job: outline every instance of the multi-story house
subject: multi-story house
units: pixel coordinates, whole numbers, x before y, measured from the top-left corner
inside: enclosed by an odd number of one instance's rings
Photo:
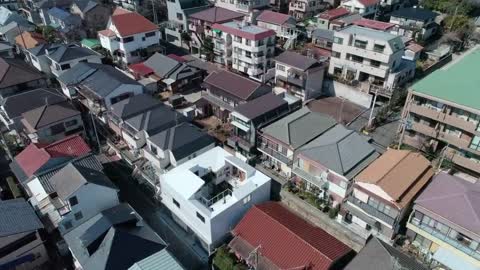
[[[95,63],[102,64],[102,56],[94,51],[86,48],[80,47],[76,45],[72,44],[63,44],[61,45],[57,45],[47,46],[44,56],[48,59],[46,64],[40,62],[40,66],[44,65],[49,63],[51,73],[56,77],[60,76],[64,72],[77,64],[81,62]],[[40,61],[42,59],[36,58]]]
[[[54,194],[49,195],[54,210],[49,213],[49,218],[59,217],[61,227],[58,228],[61,232],[69,230],[81,224],[87,220],[98,214],[102,211],[115,206],[119,204],[118,189],[104,173],[100,170],[89,168],[74,163],[70,163],[54,174],[49,181],[53,188]]]
[[[327,63],[319,61],[313,58],[307,57],[295,52],[287,51],[275,58],[276,65],[275,72],[275,81],[276,85],[285,89],[288,93],[297,97],[305,101],[317,98],[322,95],[323,80],[326,68],[327,68]]]
[[[144,90],[142,85],[137,82],[112,66],[93,63],[80,62],[76,65],[59,76],[58,80],[65,95],[71,98],[76,98],[95,115],[101,120],[105,122],[103,115],[112,105],[120,101],[139,94],[142,94]]]
[[[404,222],[411,210],[411,205],[416,196],[427,184],[435,173],[428,160],[420,153],[404,150],[397,150],[389,149],[379,158],[372,163],[358,175],[354,179],[353,191],[348,198],[348,202],[343,205],[342,215],[338,217],[346,226],[365,239],[373,235],[387,242],[391,243],[396,235],[403,227]]]
[[[15,10],[10,10],[5,7],[0,6],[0,36],[2,40],[7,42],[13,45],[15,42],[15,37],[24,31],[33,31],[35,27],[31,23]]]
[[[333,21],[337,19],[341,18],[350,14],[350,11],[345,8],[341,7],[338,7],[338,8],[325,11],[315,16],[317,20],[317,27],[321,29],[327,29],[332,30],[331,23]]]
[[[304,184],[306,189],[324,199],[330,205],[336,206],[342,203],[348,194],[354,177],[376,159],[379,155],[373,146],[363,137],[354,131],[346,129],[343,125],[337,125],[297,150],[293,164],[293,173],[296,178],[296,182]]]
[[[372,18],[374,17],[380,2],[380,0],[347,0],[341,2],[340,6],[345,8],[351,12],[352,13],[356,13],[362,15],[363,17]]]
[[[18,0],[6,0],[6,1],[1,3],[0,6],[0,7],[4,7],[10,10],[14,11],[18,10],[19,7]]]
[[[311,35],[312,39],[312,43],[317,47],[318,47],[321,52],[324,52],[325,57],[326,56],[330,58],[333,45],[334,37],[334,32],[333,30],[323,29],[317,29],[313,30]]]
[[[204,85],[206,91],[202,94],[202,98],[206,101],[204,105],[199,108],[205,116],[210,115],[214,115],[223,121],[227,121],[230,116],[230,113],[239,105],[255,99],[271,92],[271,87],[249,79],[238,74],[222,70],[223,71],[213,72],[205,78]]]
[[[81,29],[80,28],[82,21],[81,17],[77,15],[69,13],[68,11],[57,7],[54,7],[48,10],[49,21],[49,25],[58,30],[59,32],[66,33],[73,31],[77,31]]]
[[[403,9],[396,10],[391,13],[390,19],[390,23],[396,25],[390,31],[392,34],[404,36],[413,39],[417,41],[424,41],[428,39],[433,36],[438,31],[439,25],[435,22],[435,18],[439,15],[437,13],[427,9],[417,8],[401,8]]]
[[[359,26],[350,26],[341,30],[335,32],[329,68],[329,74],[351,82],[356,80],[360,85],[360,90],[369,93],[375,93],[390,98],[394,90],[408,81],[413,78],[415,71],[415,62],[402,59],[404,52],[404,44],[400,36],[396,36],[392,34]]]
[[[263,164],[268,168],[278,171],[285,177],[290,178],[291,174],[294,157],[298,149],[316,138],[335,126],[337,122],[332,118],[323,114],[311,112],[308,108],[304,107],[270,124],[259,131],[258,137],[259,143],[257,148],[262,154]]]
[[[66,101],[66,98],[59,90],[40,88],[13,95],[3,99],[0,103],[0,119],[8,130],[15,130],[18,132],[23,129],[23,125],[21,122],[23,113],[45,105],[47,101],[50,104],[54,104]]]
[[[259,171],[230,154],[220,147],[215,147],[164,174],[160,178],[160,186],[162,202],[171,212],[174,220],[197,239],[201,246],[210,254],[228,238],[231,230],[240,220],[243,216],[253,205],[270,200],[270,179]]]
[[[0,58],[0,96],[2,99],[15,94],[34,89],[38,88],[47,87],[47,82],[45,76],[35,69],[20,59]]]
[[[233,11],[238,12],[249,15],[250,19],[252,19],[252,13],[256,10],[260,10],[265,9],[269,7],[270,1],[268,0],[216,0],[215,2],[215,6],[227,9]]]
[[[294,39],[297,37],[296,20],[295,18],[289,15],[271,11],[269,10],[265,10],[256,17],[256,24],[261,27],[275,31],[277,37],[283,39],[283,40]]]
[[[87,35],[92,35],[94,31],[98,31],[105,28],[108,21],[109,16],[111,12],[110,8],[94,0],[74,0],[70,8],[70,12],[75,15],[78,15],[82,20],[83,25],[86,27]]]
[[[210,6],[209,2],[205,0],[170,0],[166,2],[167,6],[168,14],[168,22],[166,22],[165,35],[167,41],[177,46],[181,46],[184,45],[182,33],[188,33],[189,29],[189,15],[209,8]],[[184,44],[188,46],[190,44]]]
[[[420,254],[422,254],[432,268],[449,269],[455,270],[480,269],[480,228],[477,221],[479,217],[478,210],[480,206],[480,186],[478,182],[473,182],[442,172],[434,177],[432,181],[416,200],[407,227],[407,235]]]
[[[245,14],[218,7],[213,7],[208,9],[188,15],[189,22],[188,29],[191,34],[192,40],[190,45],[192,49],[192,53],[201,53],[201,48],[205,38],[214,38],[215,34],[212,28],[214,24],[220,24],[236,20],[236,21],[240,21],[244,19]]]
[[[51,103],[46,99],[46,103],[38,107],[22,113],[22,119],[21,121],[24,127],[23,132],[30,141],[34,143],[50,143],[71,135],[76,134],[85,135],[83,123],[81,114],[70,101],[66,101],[57,103]]]
[[[480,107],[477,101],[479,97],[476,92],[478,81],[475,70],[479,68],[480,58],[480,50],[476,49],[462,58],[446,67],[436,71],[414,85],[410,88],[402,115],[404,123],[401,127],[402,136],[400,138],[400,144],[404,143],[422,150],[430,150],[443,155],[445,159],[451,161],[455,167],[464,170],[474,175],[480,175]]]
[[[45,267],[47,262],[49,262],[49,257],[45,244],[45,240],[40,233],[44,227],[31,206],[22,198],[7,200],[0,201],[0,222],[2,225],[2,230],[0,234],[0,248],[2,251],[2,255],[0,259],[0,267],[6,269],[20,269],[31,270]]]
[[[302,105],[301,100],[287,94],[279,95],[270,93],[238,106],[232,111],[230,122],[233,127],[233,135],[227,139],[227,144],[236,151],[236,156],[243,160],[248,161],[256,156],[257,131],[263,127],[295,110],[299,109]]]
[[[38,0],[25,0],[25,6],[21,10],[24,15],[31,23],[36,24],[50,25],[50,21],[49,10],[54,7],[59,8],[64,10],[68,10],[72,3],[72,0],[46,0],[42,1]]]
[[[215,54],[214,61],[234,70],[246,74],[254,79],[261,80],[266,70],[273,66],[273,58],[275,50],[276,35],[275,31],[250,24],[245,21],[240,22],[229,22],[221,24],[216,24],[212,26],[215,33],[214,42],[214,52]]]
[[[292,16],[299,21],[302,20],[313,17],[324,10],[328,7],[328,4],[321,0],[294,0],[289,3],[289,5],[288,14]]]
[[[167,129],[152,136],[147,139],[146,145],[143,149],[143,155],[153,168],[156,176],[151,178],[155,181],[151,181],[154,186],[158,185],[158,175],[172,169],[201,154],[215,147],[215,139],[207,133],[201,130],[197,127],[189,123],[184,122],[182,123]]]
[[[147,138],[186,121],[186,118],[170,107],[160,102],[147,94],[142,94],[120,101],[109,108],[108,123],[111,129],[121,138],[122,138],[131,150],[140,150],[146,143]]]
[[[106,29],[98,32],[98,34],[102,47],[109,51],[116,61],[122,65],[126,65],[140,61],[143,58],[154,52],[154,50],[158,48],[161,36],[158,26],[154,24],[144,17],[137,13],[120,8],[116,8],[108,21]]]
[[[362,27],[365,27],[370,29],[382,31],[386,32],[390,32],[395,26],[395,24],[387,22],[378,21],[372,19],[362,18],[353,22],[352,24],[355,25]]]

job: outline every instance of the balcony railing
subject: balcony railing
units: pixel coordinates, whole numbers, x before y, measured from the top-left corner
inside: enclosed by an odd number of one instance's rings
[[[367,204],[352,196],[348,196],[348,201],[358,207],[364,211],[368,214],[377,218],[383,221],[391,226],[393,226],[395,222],[395,219],[379,211],[375,208],[370,205]]]
[[[293,160],[281,153],[268,147],[266,144],[263,143],[259,145],[258,148],[260,151],[289,166],[293,163]]]
[[[203,196],[199,198],[200,202],[206,206],[207,208],[219,201],[223,200],[225,204],[227,197],[232,195],[232,190],[228,189],[226,189],[213,197],[209,199],[208,199],[204,197]]]
[[[297,166],[294,166],[293,171],[294,174],[303,179],[313,184],[319,188],[323,188],[327,186],[328,184],[329,183],[320,177],[321,176],[316,176],[309,173],[302,169]]]

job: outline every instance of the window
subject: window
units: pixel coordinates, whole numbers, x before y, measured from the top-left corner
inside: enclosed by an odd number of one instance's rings
[[[156,32],[148,32],[150,33],[146,33],[145,36],[146,37],[150,37],[155,36]]]
[[[469,148],[476,150],[480,150],[480,136],[475,136],[472,140],[471,144],[470,144]]]
[[[81,211],[78,212],[74,214],[75,220],[79,220],[83,218],[83,215]]]
[[[122,43],[128,43],[134,41],[134,37],[132,36],[130,37],[122,38]]]
[[[376,52],[383,53],[385,48],[385,46],[384,45],[374,44],[374,46],[373,50]]]
[[[234,41],[237,42],[241,43],[242,42],[242,38],[238,36],[235,36]]]
[[[334,37],[334,43],[341,44],[339,45],[343,44],[343,38],[338,37]]]
[[[198,219],[199,219],[204,223],[205,223],[205,219],[200,213],[196,212],[196,215]]]
[[[71,221],[67,221],[63,222],[63,227],[67,230],[71,228],[72,228],[72,224]]]
[[[370,60],[370,62],[371,66],[376,67],[380,67],[381,63],[381,62],[374,60]]]
[[[77,119],[75,119],[65,122],[65,126],[67,127],[71,127],[77,125],[78,121],[77,123]]]
[[[362,57],[355,55],[350,55],[350,57],[351,61],[359,63],[363,63],[363,57]]]
[[[340,52],[332,51],[332,52],[331,56],[335,58],[340,58],[341,57],[341,53]]]
[[[67,70],[71,68],[70,64],[65,64],[61,65],[61,70]]]
[[[183,19],[183,14],[179,13],[176,13],[176,16],[178,20],[182,21]]]
[[[249,202],[250,202],[251,198],[251,195],[249,195],[243,199],[243,203],[246,204]]]
[[[277,70],[281,71],[285,71],[285,66],[277,64]]]
[[[50,129],[50,135],[55,135],[61,133],[65,131],[65,128],[63,123],[62,123],[54,125]]]
[[[152,145],[150,147],[151,151],[154,155],[158,155],[158,151],[156,147]]]
[[[366,41],[356,40],[354,42],[354,46],[358,48],[365,49],[367,45],[367,42]]]
[[[69,199],[70,206],[74,206],[78,204],[78,200],[76,196],[74,196]]]
[[[247,58],[251,58],[251,52],[246,51],[245,54],[245,55]]]
[[[376,208],[378,207],[379,202],[375,199],[371,197],[370,197],[368,201],[368,204],[373,207]]]
[[[178,201],[176,201],[173,197],[172,200],[173,204],[175,204],[179,209],[180,207],[180,205]]]
[[[246,39],[246,45],[250,46],[251,44],[251,40]]]

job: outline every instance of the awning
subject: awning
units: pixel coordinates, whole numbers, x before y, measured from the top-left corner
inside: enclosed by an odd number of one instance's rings
[[[445,248],[439,247],[439,249],[434,253],[433,258],[434,259],[444,265],[452,269],[453,270],[480,270],[480,267],[478,267],[466,261],[465,260],[465,259],[454,253]]]

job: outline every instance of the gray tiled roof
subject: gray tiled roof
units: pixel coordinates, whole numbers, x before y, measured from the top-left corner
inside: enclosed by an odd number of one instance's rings
[[[207,133],[202,131],[198,128],[188,123],[183,123],[181,124],[163,131],[149,138],[152,143],[163,150],[170,150],[177,161],[186,157],[192,153],[204,148],[214,143],[214,139]]]
[[[3,237],[15,234],[29,232],[37,230],[43,228],[42,224],[31,205],[22,198],[0,201],[0,237]]]
[[[73,0],[74,4],[78,6],[82,13],[85,13],[89,11],[98,5],[99,4],[95,1],[89,0]]]
[[[285,117],[278,120],[262,129],[262,132],[270,136],[279,140],[295,149],[302,146],[336,125],[336,121],[332,117],[319,113],[312,112],[307,108],[305,107],[290,114]]]
[[[281,97],[272,93],[270,93],[265,95],[261,96],[246,103],[238,105],[234,110],[236,112],[252,120],[253,120],[263,115],[267,115],[276,110],[283,111],[281,112],[288,110],[288,103]],[[277,115],[273,115],[272,118],[276,116]]]
[[[374,237],[372,237],[365,246],[353,259],[345,268],[345,270],[376,270],[397,269],[420,270],[425,270],[429,269],[413,258],[403,253],[399,250]]]
[[[180,80],[189,77],[200,71],[196,68],[183,63],[181,63],[176,60],[172,58],[159,53],[155,53],[155,54],[145,61],[144,64],[145,65],[153,70],[155,74],[163,78],[170,78],[174,80]]]
[[[23,113],[22,116],[24,121],[28,123],[33,129],[39,129],[61,121],[81,114],[70,102],[66,101],[61,103],[51,104],[46,104]]]
[[[167,249],[164,249],[142,260],[137,262],[133,265],[127,270],[157,270],[161,269],[176,270],[182,270],[184,269],[171,253],[169,253]]]
[[[162,104],[162,106],[158,106],[152,109],[127,119],[125,121],[129,126],[133,128],[137,131],[143,131],[147,132],[150,136],[174,126],[187,120],[183,115],[177,112],[171,108],[167,106]]]
[[[290,66],[301,70],[304,71],[319,63],[316,59],[305,56],[295,52],[290,51],[286,51],[281,54],[275,58],[276,62],[285,64]]]
[[[159,101],[159,100],[154,98],[150,95],[146,94],[139,94],[141,95],[136,95],[113,104],[111,108],[111,112],[120,118],[124,120],[136,115],[147,111],[155,107],[163,105]]]
[[[43,105],[47,102],[50,104],[54,104],[60,102],[65,101],[66,97],[61,94],[58,90],[54,89],[48,89],[41,88],[33,90],[24,92],[14,95],[7,97],[1,101],[1,105],[3,106],[5,111],[10,118],[18,117],[23,113]]]
[[[69,61],[80,58],[91,56],[99,56],[92,50],[74,45],[68,45],[62,44],[60,45],[51,46],[47,49],[48,53],[48,58],[55,62],[59,63]]]
[[[38,57],[39,56],[45,55],[46,51],[50,46],[50,45],[46,43],[41,43],[43,44],[40,44],[35,47],[28,49],[28,52],[33,55]]]
[[[122,85],[134,85],[139,86],[140,84],[120,71],[111,66],[107,65],[92,63],[81,62],[76,65],[59,76],[58,80],[66,85],[81,84],[83,89],[89,93],[99,97],[105,97]]]
[[[312,33],[312,38],[323,39],[333,42],[334,36],[334,32],[333,30],[323,29],[315,29]]]
[[[118,189],[105,174],[100,170],[85,167],[75,163],[70,163],[64,167],[57,172],[49,181],[54,188],[57,193],[59,197],[65,200],[67,198],[82,186],[88,183],[96,185],[102,186],[113,189]]]
[[[379,155],[373,146],[368,143],[366,138],[351,130],[346,129],[343,125],[337,125],[312,141],[299,149],[298,154],[306,157],[317,162],[330,169],[350,179],[352,178],[376,159]]]

